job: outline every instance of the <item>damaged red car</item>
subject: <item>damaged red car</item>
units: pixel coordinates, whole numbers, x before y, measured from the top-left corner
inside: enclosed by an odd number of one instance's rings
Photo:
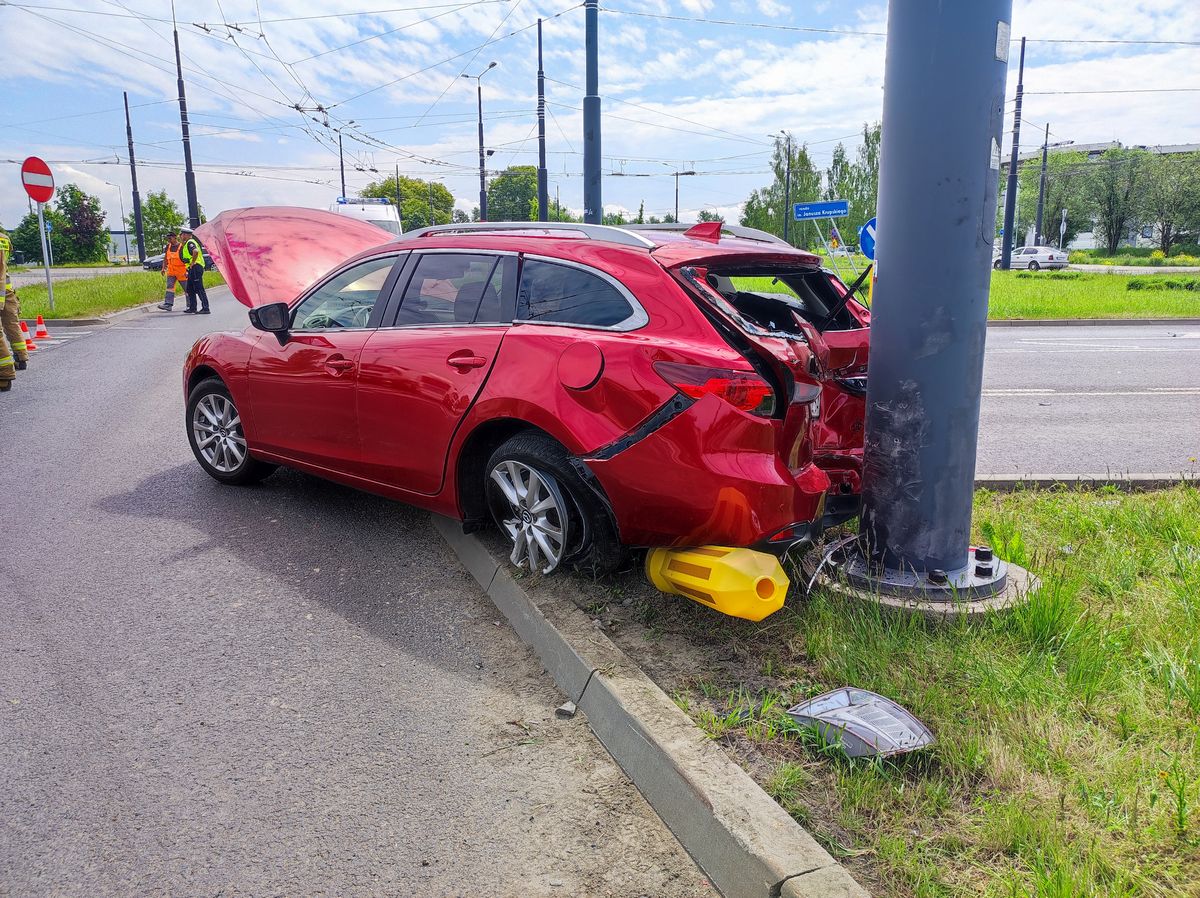
[[[747,546],[779,555],[813,540],[824,527],[858,513],[870,312],[816,258],[762,232],[711,223],[653,228],[533,223],[481,223],[424,228],[380,245],[378,229],[324,212],[278,207],[226,211],[198,231],[238,300],[251,307],[248,329],[202,337],[189,352],[184,371],[187,435],[203,470],[225,484],[251,484],[282,464],[447,515],[474,529],[493,523],[509,538],[512,563],[546,573],[566,564],[597,572],[614,569],[630,547]]]

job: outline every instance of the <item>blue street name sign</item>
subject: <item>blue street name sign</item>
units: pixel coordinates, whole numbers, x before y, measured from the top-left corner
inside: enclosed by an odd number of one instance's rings
[[[794,204],[794,218],[798,221],[843,217],[848,216],[848,200],[833,200],[831,201]]]
[[[873,261],[875,258],[876,242],[876,218],[873,217],[859,229],[859,246],[860,250],[868,259]]]

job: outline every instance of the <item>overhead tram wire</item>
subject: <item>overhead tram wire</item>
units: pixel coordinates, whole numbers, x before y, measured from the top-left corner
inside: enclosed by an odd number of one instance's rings
[[[259,18],[252,22],[227,23],[231,25],[274,24],[333,18],[343,19],[347,18],[369,16],[380,16],[388,14],[431,10],[462,6],[465,0],[458,0],[458,2],[408,7],[393,7],[377,10],[367,10],[300,16],[291,16],[265,19]],[[511,0],[488,0],[488,2],[511,2]]]
[[[487,47],[497,44],[526,31],[536,27],[536,21],[494,39],[490,39],[482,44],[468,49],[427,66],[345,98],[327,106],[330,109],[340,106],[399,83]],[[556,13],[543,17],[543,21],[559,17],[583,6],[583,3],[577,3]]]
[[[613,7],[602,6],[601,11],[636,17],[688,23],[704,24],[773,30],[796,33],[810,33],[842,36],[885,37],[887,32],[850,29],[826,29],[803,26],[786,25],[777,23],[750,22],[702,17],[643,12]],[[1028,43],[1088,44],[1200,46],[1200,40],[1117,39],[1049,38],[1030,37]]]

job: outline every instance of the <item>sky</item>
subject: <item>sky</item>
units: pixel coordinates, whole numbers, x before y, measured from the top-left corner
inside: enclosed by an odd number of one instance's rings
[[[536,162],[536,19],[543,18],[550,195],[577,212],[582,208],[582,103],[584,75],[584,12],[577,0],[183,0],[176,6],[200,202],[209,217],[227,208],[274,204],[327,207],[340,193],[336,128],[343,136],[348,194],[394,171],[444,182],[465,212],[478,204],[476,81],[470,77],[497,63],[481,80],[489,171]],[[606,210],[662,215],[675,209],[675,170],[698,173],[678,178],[683,221],[708,208],[734,220],[750,191],[770,182],[771,135],[785,128],[825,167],[839,140],[853,153],[864,123],[881,119],[887,3],[766,0],[604,0],[600,15],[603,195]],[[19,160],[36,154],[51,162],[58,184],[72,182],[99,197],[113,227],[131,204],[122,91],[129,92],[141,193],[164,189],[186,209],[169,3],[140,0],[6,0],[0,7],[4,124],[0,136],[0,221],[11,229],[29,209],[19,179]],[[1015,0],[1011,34],[1027,38],[1023,148],[1034,148],[1049,122],[1051,143],[1110,141],[1144,145],[1200,143],[1200,20],[1193,0]],[[1009,111],[1016,84],[1016,54],[1009,71]],[[1100,41],[1192,41],[1192,45]]]

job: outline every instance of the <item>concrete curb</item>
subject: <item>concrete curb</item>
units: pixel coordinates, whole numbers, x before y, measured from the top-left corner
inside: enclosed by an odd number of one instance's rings
[[[89,318],[44,319],[47,327],[89,327],[104,326],[112,323],[119,319],[139,313],[147,312],[155,306],[162,300],[153,300],[142,304],[117,311],[101,317]],[[26,323],[32,328],[36,320],[30,319]]]
[[[1171,488],[1181,483],[1200,484],[1200,471],[1189,473],[1166,474],[1162,473],[1084,474],[1049,476],[1035,474],[1021,475],[997,474],[977,475],[975,479],[975,489],[984,488],[1000,492],[1012,492],[1021,490],[1048,489],[1063,487],[1082,489],[1096,489],[1111,486],[1123,491],[1134,492]]]
[[[551,594],[532,596],[476,537],[463,533],[459,523],[434,514],[433,523],[467,569],[536,654],[563,693],[583,711],[594,733],[725,898],[867,898],[867,892],[799,825],[762,790],[745,771],[709,740],[648,676],[627,658],[573,603]]]
[[[1162,326],[1171,325],[1194,326],[1200,325],[1200,318],[1172,318],[1086,319],[1004,319],[988,320],[987,327],[1063,327],[1086,326]]]

